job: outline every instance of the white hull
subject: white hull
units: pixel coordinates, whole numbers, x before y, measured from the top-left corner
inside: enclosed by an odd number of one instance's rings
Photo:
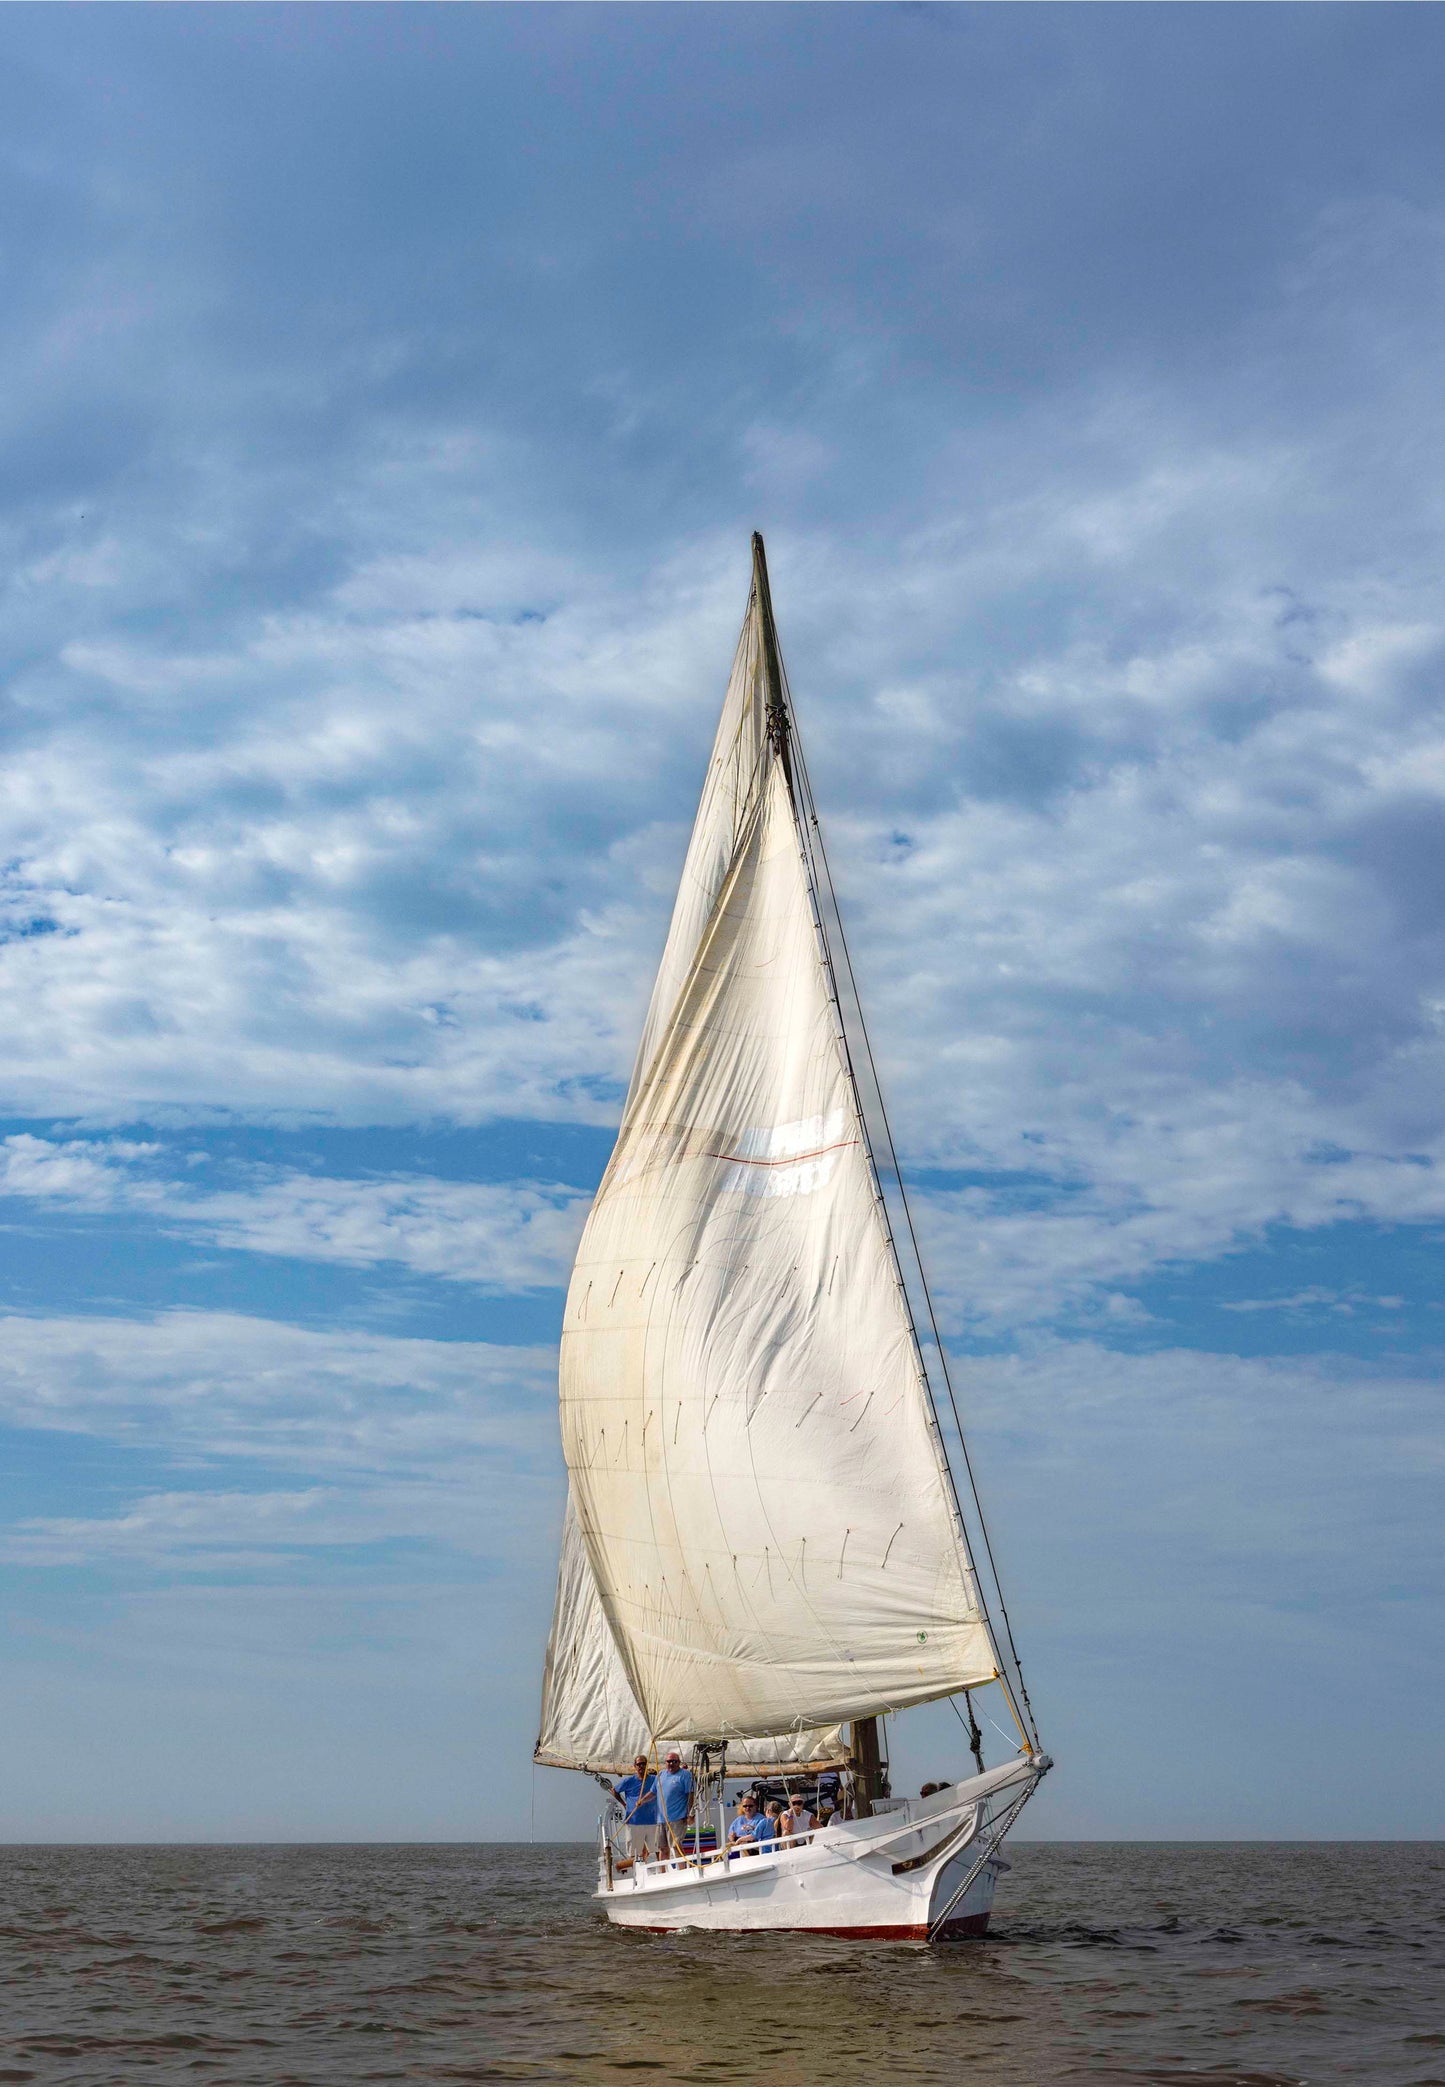
[[[1039,1771],[1023,1764],[941,1791],[930,1799],[898,1804],[869,1819],[827,1827],[805,1840],[747,1854],[643,1864],[620,1870],[604,1856],[598,1899],[614,1924],[650,1930],[792,1931],[914,1942],[985,1933],[998,1874],[1009,1866],[995,1852],[1002,1831],[986,1820],[986,1799],[996,1788],[1008,1792],[1010,1817],[1021,1784],[1031,1789]]]

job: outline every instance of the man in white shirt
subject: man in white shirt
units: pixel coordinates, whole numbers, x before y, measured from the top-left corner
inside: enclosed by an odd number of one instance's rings
[[[777,1831],[780,1838],[796,1838],[812,1834],[817,1824],[815,1816],[805,1805],[800,1794],[790,1793],[789,1806],[781,1814],[777,1822]]]

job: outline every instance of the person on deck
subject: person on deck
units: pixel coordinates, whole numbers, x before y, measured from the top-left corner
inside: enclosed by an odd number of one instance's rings
[[[791,1792],[788,1808],[782,1812],[777,1824],[777,1832],[780,1837],[789,1837],[795,1839],[812,1834],[817,1824],[817,1818],[806,1806],[800,1793]]]
[[[729,1825],[728,1838],[730,1848],[739,1853],[754,1853],[759,1841],[773,1838],[771,1824],[762,1813],[757,1797],[753,1791],[747,1789],[738,1800],[738,1811]]]
[[[624,1808],[627,1844],[633,1861],[648,1861],[651,1841],[660,1838],[658,1831],[660,1820],[657,1798],[657,1777],[649,1773],[646,1756],[639,1755],[634,1761],[634,1774],[621,1778],[612,1788]]]
[[[664,1767],[656,1779],[664,1837],[662,1853],[681,1854],[685,1852],[686,1830],[693,1813],[695,1798],[695,1783],[692,1771],[683,1766],[679,1749],[669,1749]]]

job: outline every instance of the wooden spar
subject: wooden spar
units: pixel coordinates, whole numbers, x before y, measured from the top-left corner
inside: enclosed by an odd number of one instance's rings
[[[855,1764],[855,1794],[859,1818],[871,1816],[873,1801],[885,1795],[883,1765],[877,1716],[853,1720],[850,1726],[850,1752]]]

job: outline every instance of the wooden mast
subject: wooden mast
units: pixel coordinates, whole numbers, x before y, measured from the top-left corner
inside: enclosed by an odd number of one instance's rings
[[[873,1800],[886,1795],[878,1717],[870,1717],[852,1720],[850,1727],[850,1755],[854,1765],[856,1808],[859,1817],[871,1816]]]

